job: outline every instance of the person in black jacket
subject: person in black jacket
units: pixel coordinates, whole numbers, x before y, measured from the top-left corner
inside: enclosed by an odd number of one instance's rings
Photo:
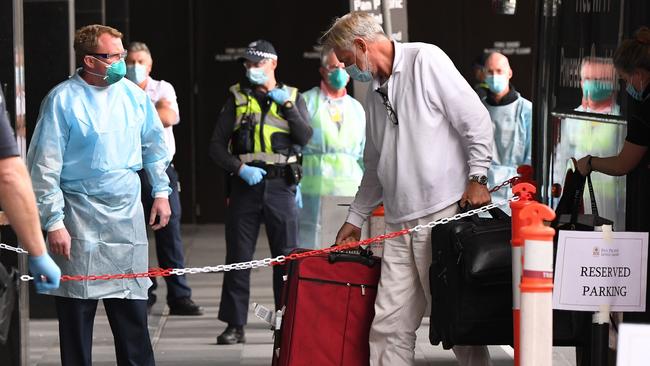
[[[228,182],[230,188],[226,224],[227,263],[243,262],[252,260],[260,225],[264,221],[272,256],[287,255],[298,243],[298,207],[301,198],[298,185],[301,174],[298,155],[312,135],[306,103],[297,89],[276,81],[277,54],[272,44],[264,40],[259,40],[249,44],[241,60],[245,67],[247,80],[229,87],[230,94],[219,115],[210,145],[210,156],[214,162],[229,173]],[[218,344],[245,343],[244,328],[247,321],[250,285],[250,269],[225,272],[218,319],[228,323],[226,330],[216,338]],[[275,266],[273,279],[276,309],[279,305],[284,272],[283,266]]]
[[[616,51],[613,58],[615,67],[619,75],[625,82],[628,95],[627,134],[622,150],[616,156],[604,157],[598,157],[587,155],[579,160],[577,166],[582,175],[586,175],[593,171],[615,176],[626,175],[626,231],[650,232],[650,219],[647,214],[650,206],[650,194],[648,190],[650,186],[650,155],[647,150],[650,145],[650,29],[644,26],[638,30],[633,38],[624,41]],[[635,322],[650,323],[650,307],[646,307],[646,312],[640,313],[626,313],[623,318],[627,322]],[[646,304],[650,304],[650,291],[646,291]]]

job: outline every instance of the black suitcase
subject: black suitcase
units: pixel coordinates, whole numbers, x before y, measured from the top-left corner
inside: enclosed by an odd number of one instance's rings
[[[441,343],[446,350],[456,345],[507,345],[513,343],[512,296],[512,281],[511,218],[498,208],[489,211],[493,218],[481,218],[476,215],[434,227],[432,233],[433,259],[429,274],[432,297],[431,321],[429,338],[431,343],[435,345]]]

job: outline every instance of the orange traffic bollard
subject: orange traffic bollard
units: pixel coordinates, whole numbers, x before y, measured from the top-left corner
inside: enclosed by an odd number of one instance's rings
[[[512,214],[512,236],[511,240],[512,250],[512,264],[513,308],[513,336],[514,358],[514,365],[519,366],[520,357],[519,350],[520,326],[520,284],[522,272],[522,253],[524,244],[524,240],[521,236],[520,231],[523,226],[523,222],[520,218],[519,214],[523,208],[535,202],[534,197],[537,189],[532,185],[528,183],[519,183],[513,187],[513,194],[519,197],[519,201],[514,201],[510,202],[510,206]]]
[[[555,217],[555,212],[549,207],[539,203],[533,203],[522,209],[518,217],[526,223],[520,230],[521,237],[525,240],[524,247],[524,257],[522,277],[520,286],[521,290],[521,329],[520,354],[522,366],[552,366],[553,323],[552,300],[553,278],[553,238],[556,231],[552,228],[544,225],[544,221],[552,221]]]

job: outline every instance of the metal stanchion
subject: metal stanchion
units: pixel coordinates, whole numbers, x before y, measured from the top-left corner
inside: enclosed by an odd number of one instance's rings
[[[520,348],[521,366],[552,366],[552,359],[553,332],[552,325],[553,251],[553,238],[556,230],[544,225],[544,221],[551,221],[556,217],[553,210],[545,205],[535,202],[522,209],[518,217],[527,224],[519,231],[524,240],[524,258],[521,282],[521,339]]]
[[[513,187],[513,194],[519,197],[518,201],[509,202],[512,214],[512,237],[511,241],[512,249],[512,266],[513,310],[513,337],[514,359],[514,365],[519,366],[520,362],[520,288],[519,288],[522,272],[522,253],[524,242],[520,232],[523,223],[519,216],[522,209],[527,206],[535,202],[534,197],[536,190],[534,186],[528,183],[519,183]]]
[[[610,305],[603,304],[605,305],[600,305],[599,311],[594,313],[592,317],[591,338],[591,366],[608,366],[609,348]],[[602,231],[606,239],[611,240],[611,233],[612,229],[611,225],[605,225],[594,227],[594,231]]]

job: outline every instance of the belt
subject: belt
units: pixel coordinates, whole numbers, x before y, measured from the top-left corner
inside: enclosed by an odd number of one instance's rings
[[[255,161],[262,162],[269,165],[278,164],[284,164],[293,163],[297,162],[297,156],[286,156],[281,154],[273,153],[249,153],[247,154],[242,154],[238,156],[242,163],[249,163]]]
[[[267,165],[262,167],[267,173],[265,177],[265,179],[272,179],[285,177],[287,173],[287,166],[285,165],[281,166]]]

